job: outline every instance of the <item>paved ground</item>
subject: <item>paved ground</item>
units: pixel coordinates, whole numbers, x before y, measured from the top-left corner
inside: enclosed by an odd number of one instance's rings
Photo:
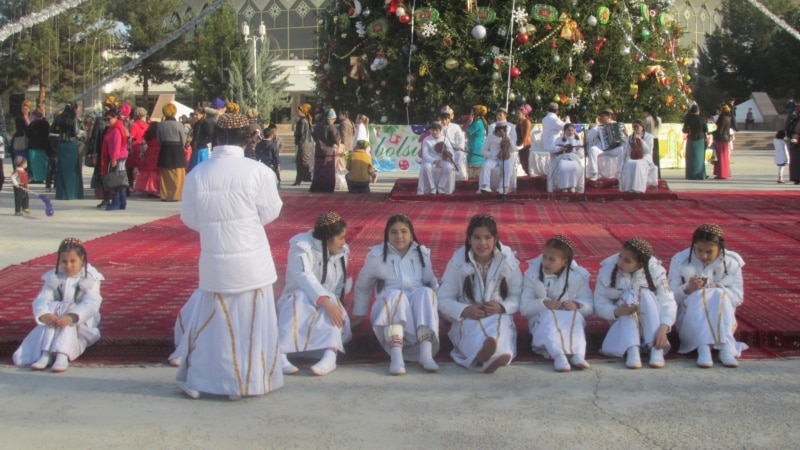
[[[175,369],[167,366],[73,367],[65,374],[37,373],[0,364],[0,435],[5,448],[420,448],[794,448],[800,436],[800,379],[800,359],[775,361],[744,361],[739,369],[698,369],[689,361],[672,362],[664,370],[626,370],[620,362],[595,362],[593,370],[558,375],[547,363],[517,363],[490,376],[472,373],[452,364],[444,364],[440,374],[426,374],[411,365],[405,377],[388,377],[385,365],[343,366],[326,378],[303,375],[288,378],[284,388],[268,396],[232,403],[215,397],[192,401],[182,397],[173,384]],[[33,216],[13,217],[13,199],[9,185],[0,195],[0,269],[55,251],[62,237],[74,236],[87,240],[178,213],[181,205],[146,199],[132,199],[127,211],[109,212],[96,210],[94,199],[55,203],[56,216],[45,218],[43,207],[32,198]],[[662,174],[673,190],[799,190],[795,185],[777,185],[771,152],[736,149],[731,181],[685,181],[681,169],[664,170]],[[389,192],[395,178],[412,174],[382,174],[375,190]],[[284,180],[294,180],[290,155],[284,155]],[[299,188],[284,186],[284,192],[304,192],[308,184]]]

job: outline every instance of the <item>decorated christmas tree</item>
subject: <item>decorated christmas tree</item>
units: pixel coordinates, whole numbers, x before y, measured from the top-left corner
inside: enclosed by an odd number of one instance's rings
[[[650,105],[666,120],[679,120],[688,105],[690,90],[685,65],[690,62],[686,52],[676,47],[681,31],[670,14],[670,0],[333,0],[321,20],[318,57],[314,64],[320,103],[371,116],[372,120],[391,123],[425,123],[435,118],[443,104],[451,105],[458,114],[467,114],[473,104],[483,104],[491,108],[528,103],[540,114],[550,101],[560,102],[562,114],[568,114],[576,121],[592,121],[601,109],[613,108],[624,122],[643,115],[641,110]]]

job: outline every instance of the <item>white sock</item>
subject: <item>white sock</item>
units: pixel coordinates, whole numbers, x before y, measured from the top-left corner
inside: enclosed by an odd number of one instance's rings
[[[779,166],[778,169],[778,178],[779,180],[783,180],[783,178],[784,166]]]
[[[322,363],[326,365],[331,364],[336,364],[337,353],[333,350],[331,349],[327,349],[324,354],[322,358],[320,359],[319,363]]]

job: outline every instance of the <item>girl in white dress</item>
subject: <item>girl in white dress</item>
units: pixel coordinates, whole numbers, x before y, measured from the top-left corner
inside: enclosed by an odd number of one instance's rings
[[[664,368],[664,353],[670,349],[667,334],[675,322],[677,307],[672,293],[669,288],[666,273],[660,261],[653,256],[652,246],[642,238],[631,238],[624,243],[621,252],[602,261],[594,294],[594,304],[596,315],[611,322],[611,326],[604,340],[601,351],[604,355],[619,357],[627,355],[626,366],[631,369],[638,369],[642,367],[640,352],[649,353],[649,366],[653,368]]]
[[[554,360],[555,371],[564,372],[572,370],[566,355],[571,355],[572,365],[580,369],[589,369],[590,365],[584,360],[586,347],[585,329],[585,317],[591,316],[593,311],[592,292],[589,285],[590,273],[574,261],[574,245],[570,238],[562,234],[557,234],[545,243],[541,255],[529,261],[529,268],[525,273],[520,308],[520,313],[527,318],[532,337],[532,347],[535,352]]]
[[[719,359],[725,367],[738,367],[738,358],[748,346],[736,341],[733,334],[736,327],[735,309],[743,303],[743,282],[742,269],[744,262],[738,253],[726,249],[722,228],[715,224],[702,224],[694,232],[692,238],[692,246],[676,254],[671,260],[669,274],[669,284],[679,305],[677,327],[681,343],[678,353],[687,353],[697,348],[698,353],[697,365],[702,368],[709,368],[713,366],[711,347],[719,350]]]
[[[327,211],[317,218],[314,228],[291,238],[288,256],[285,288],[277,303],[280,340],[281,362],[284,374],[296,374],[299,369],[288,361],[286,354],[301,354],[313,351],[322,352],[322,358],[310,368],[315,375],[324,376],[335,370],[337,352],[344,352],[343,345],[351,339],[350,322],[342,301],[350,289],[351,281],[346,278],[346,273],[349,248],[345,241],[346,224],[339,214]]]
[[[73,361],[84,352],[86,348],[99,340],[100,334],[98,327],[100,319],[99,309],[102,302],[100,291],[100,281],[105,278],[87,262],[87,253],[81,241],[74,238],[67,238],[60,243],[57,254],[57,263],[56,268],[45,273],[42,278],[46,283],[33,302],[33,315],[37,325],[27,336],[13,355],[13,362],[17,365],[30,365],[31,370],[42,370],[52,363],[52,371],[57,373],[67,371],[70,361]]]
[[[787,165],[789,160],[788,145],[786,141],[786,132],[783,130],[779,130],[774,137],[773,142],[775,152],[774,157],[774,161],[778,168],[778,177],[777,184],[785,184],[783,175],[785,166]]]
[[[438,283],[432,269],[430,250],[418,242],[411,220],[405,214],[396,214],[389,218],[385,227],[383,244],[372,247],[369,251],[356,283],[352,326],[357,327],[365,318],[374,289],[376,300],[372,307],[370,318],[374,332],[381,345],[391,358],[389,371],[393,376],[406,374],[404,360],[418,361],[426,371],[434,372],[440,369],[433,359],[439,348],[438,328],[439,324],[436,295]]]
[[[519,301],[522,290],[522,275],[519,268],[519,262],[510,248],[500,243],[496,223],[490,214],[478,214],[471,219],[467,229],[465,247],[456,250],[447,267],[438,291],[439,310],[452,325],[448,335],[454,347],[450,355],[455,362],[467,368],[479,368],[485,373],[493,373],[500,367],[508,365],[516,354],[517,333],[513,317],[519,308]]]
[[[548,192],[583,192],[585,179],[583,143],[576,134],[574,125],[567,123],[563,129],[563,133],[548,150],[552,153],[548,169],[547,184]]]

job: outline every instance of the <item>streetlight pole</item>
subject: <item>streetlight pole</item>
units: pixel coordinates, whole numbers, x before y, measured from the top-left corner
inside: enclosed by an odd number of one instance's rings
[[[266,37],[266,27],[263,21],[262,21],[259,27],[258,34],[250,36],[250,28],[246,21],[242,23],[242,32],[245,42],[252,41],[253,47],[253,80],[254,96],[257,104],[258,86],[261,84],[258,82],[257,51],[257,43],[259,40],[264,44]]]

